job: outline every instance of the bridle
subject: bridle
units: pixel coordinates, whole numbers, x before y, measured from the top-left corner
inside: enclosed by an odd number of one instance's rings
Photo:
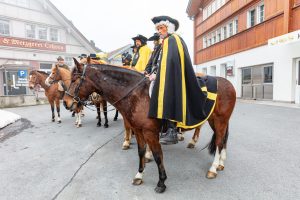
[[[84,63],[83,74],[77,73],[81,75],[80,77],[80,81],[78,85],[76,86],[75,90],[74,95],[70,94],[69,90],[70,88],[65,92],[65,94],[73,98],[73,101],[70,107],[71,109],[75,102],[76,103],[80,103],[84,105],[85,105],[84,101],[82,101],[78,95],[83,82],[85,79],[87,65],[85,64]],[[125,95],[121,98],[113,103],[110,104],[113,106],[114,106],[119,102],[124,99],[132,92],[137,88],[139,87],[141,83],[145,81],[147,78],[144,76],[141,80],[134,85],[131,89],[127,91]],[[103,95],[103,93],[102,91],[100,95]]]
[[[52,73],[48,76],[49,80],[49,82],[48,80],[49,84],[52,84],[60,81],[56,80],[56,78],[60,75],[60,71],[57,65],[55,66],[56,68],[56,73],[54,77],[53,78],[51,77]]]

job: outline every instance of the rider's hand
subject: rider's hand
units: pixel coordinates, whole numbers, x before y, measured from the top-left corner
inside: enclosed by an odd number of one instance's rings
[[[156,74],[154,73],[150,75],[149,78],[150,81],[154,81],[156,78]]]

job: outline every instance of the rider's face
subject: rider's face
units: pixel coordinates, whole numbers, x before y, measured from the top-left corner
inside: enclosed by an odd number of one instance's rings
[[[138,48],[139,47],[141,46],[141,41],[137,39],[136,41],[135,39],[135,44]]]
[[[162,39],[166,37],[168,35],[168,31],[167,26],[163,25],[160,25],[156,27],[158,32],[160,36],[161,39],[162,37]]]

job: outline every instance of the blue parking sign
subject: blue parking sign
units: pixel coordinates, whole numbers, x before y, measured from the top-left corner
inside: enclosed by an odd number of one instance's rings
[[[26,78],[27,76],[27,70],[18,70],[18,77],[21,78]]]

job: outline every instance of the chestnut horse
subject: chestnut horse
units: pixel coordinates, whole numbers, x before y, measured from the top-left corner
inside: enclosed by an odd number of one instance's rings
[[[46,74],[48,73],[41,71],[37,71],[35,70],[30,72],[29,81],[29,88],[32,89],[38,84],[41,85],[42,88],[44,88],[46,97],[48,98],[48,102],[50,103],[52,115],[52,122],[54,122],[55,121],[54,104],[56,105],[56,109],[58,117],[57,120],[58,123],[61,123],[60,112],[60,100],[62,97],[62,92],[58,91],[58,84],[56,83],[50,86],[50,87],[45,84],[45,81],[49,74]]]
[[[167,177],[163,162],[163,155],[159,139],[159,135],[161,124],[161,120],[148,117],[150,99],[148,91],[149,87],[149,80],[139,73],[134,71],[108,65],[83,65],[74,60],[76,65],[72,73],[72,81],[68,91],[64,96],[64,104],[67,109],[75,109],[80,101],[85,98],[93,91],[99,92],[102,96],[118,109],[130,125],[135,134],[138,143],[139,165],[138,172],[133,180],[133,185],[138,185],[142,183],[143,173],[145,165],[146,142],[148,144],[152,152],[158,168],[159,174],[159,180],[155,189],[156,192],[160,193],[164,192],[166,188],[165,181]],[[228,137],[228,133],[229,120],[234,108],[236,100],[236,96],[235,89],[229,81],[221,77],[217,77],[218,83],[218,87],[216,104],[213,112],[208,119],[210,125],[214,132],[209,147],[209,152],[214,155],[214,160],[207,174],[206,178],[216,178],[217,174],[217,170],[223,170],[226,157],[226,146]]]
[[[56,64],[57,65],[52,66],[51,73],[46,80],[46,84],[50,84],[54,83],[58,81],[62,81],[64,90],[66,91],[70,84],[71,80],[71,73],[69,70],[60,67]],[[93,102],[97,109],[98,119],[97,126],[100,127],[101,125],[101,121],[100,108],[101,104],[102,104],[104,111],[105,120],[104,127],[107,128],[109,127],[108,123],[107,114],[107,102],[102,99],[102,97],[101,97],[96,100],[95,98]],[[83,103],[81,106],[76,109],[77,118],[75,124],[77,127],[81,127],[82,126],[81,121],[81,117],[80,112],[83,108]]]

